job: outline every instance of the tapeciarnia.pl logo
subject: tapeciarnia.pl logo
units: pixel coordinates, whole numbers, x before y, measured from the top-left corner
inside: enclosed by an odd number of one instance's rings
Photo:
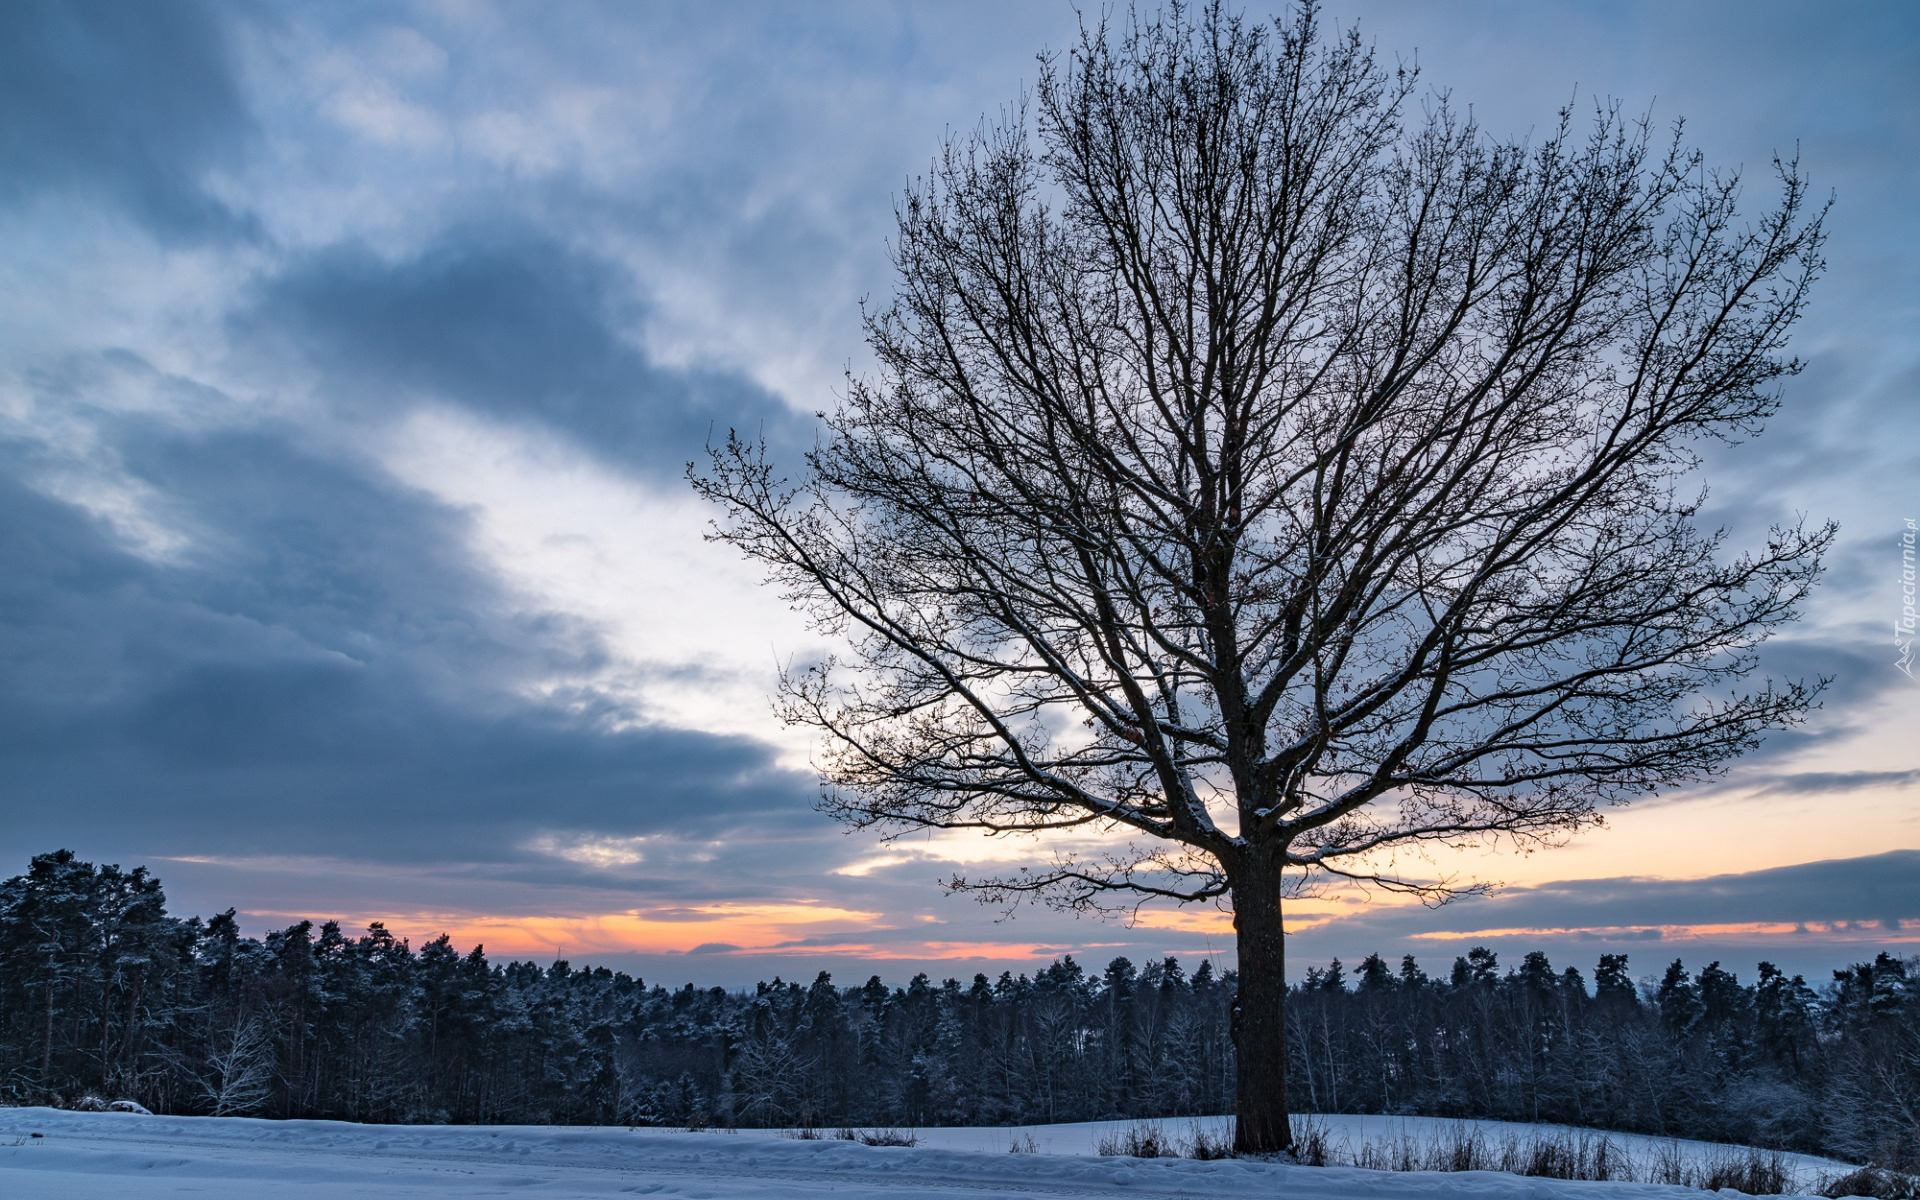
[[[1914,640],[1916,628],[1916,567],[1915,562],[1916,520],[1908,518],[1901,536],[1902,554],[1902,567],[1900,576],[1902,599],[1901,615],[1894,624],[1894,642],[1899,655],[1895,666],[1910,678],[1914,679]]]

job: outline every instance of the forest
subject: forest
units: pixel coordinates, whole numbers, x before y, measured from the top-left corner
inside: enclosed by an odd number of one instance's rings
[[[66,850],[34,857],[27,872],[0,885],[0,1103],[84,1107],[127,1098],[158,1112],[408,1122],[820,1127],[1021,1124],[1230,1111],[1234,972],[1117,958],[1096,973],[1065,957],[1031,974],[843,986],[823,972],[808,984],[774,979],[750,990],[662,986],[607,969],[489,961],[481,947],[462,952],[444,935],[416,949],[377,923],[358,936],[306,920],[256,938],[242,936],[232,909],[206,920],[168,915],[161,881],[145,869],[87,864]],[[1431,975],[1411,957],[1310,969],[1286,999],[1295,1111],[1408,1114],[1541,1121],[1746,1143],[1887,1163],[1913,1162],[1920,1133],[1920,960],[1881,953],[1815,986],[1763,963],[1751,984],[1713,963],[1690,972],[1680,960],[1636,983],[1625,955],[1602,955],[1590,978],[1534,952],[1504,970],[1495,952],[1478,948]]]

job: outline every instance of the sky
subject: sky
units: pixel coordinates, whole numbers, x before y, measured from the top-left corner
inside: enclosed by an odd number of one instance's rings
[[[858,304],[887,298],[893,202],[948,136],[1005,110],[1036,77],[1036,53],[1071,45],[1079,19],[1070,4],[521,4],[474,0],[318,4],[24,1],[0,6],[0,876],[53,848],[159,873],[179,914],[237,909],[253,934],[307,917],[485,944],[490,955],[605,963],[665,983],[1022,972],[1066,952],[1095,967],[1116,955],[1232,958],[1229,916],[1209,908],[1143,908],[1128,921],[984,908],[939,882],[1045,849],[955,837],[884,844],[821,816],[805,738],[777,724],[766,701],[779,663],[818,651],[819,639],[728,549],[702,540],[709,518],[682,475],[715,430],[757,431],[790,460],[864,356]],[[1767,647],[1766,671],[1832,678],[1821,710],[1708,785],[1638,803],[1565,846],[1522,856],[1498,849],[1436,864],[1503,886],[1437,909],[1344,892],[1292,907],[1291,965],[1414,953],[1431,972],[1473,944],[1590,968],[1600,952],[1629,952],[1635,973],[1720,960],[1744,975],[1765,958],[1812,977],[1881,949],[1920,951],[1920,686],[1897,666],[1903,533],[1920,514],[1920,8],[1908,4],[1532,3],[1330,3],[1327,7],[1505,138],[1548,128],[1559,106],[1607,97],[1686,128],[1709,162],[1746,173],[1750,212],[1771,199],[1771,157],[1795,153],[1832,209],[1827,271],[1793,345],[1806,364],[1762,439],[1708,455],[1706,521],[1746,545],[1799,514],[1841,526],[1828,573],[1800,624]]]

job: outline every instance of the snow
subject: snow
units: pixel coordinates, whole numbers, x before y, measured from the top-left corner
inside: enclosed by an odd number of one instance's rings
[[[679,1130],[564,1127],[378,1126],[335,1122],[176,1117],[0,1108],[0,1196],[10,1200],[121,1200],[192,1196],[204,1200],[327,1200],[525,1196],[543,1200],[641,1195],[727,1200],[832,1195],[847,1200],[893,1197],[1286,1197],[1301,1200],[1701,1200],[1697,1191],[1651,1184],[1568,1182],[1486,1172],[1405,1174],[1237,1161],[1148,1160],[1096,1156],[1094,1146],[1130,1123],[1106,1122],[1007,1129],[921,1129],[917,1147],[868,1146],[835,1138],[801,1141],[774,1131],[688,1133]],[[1332,1137],[1427,1136],[1447,1124],[1414,1118],[1322,1117]],[[1030,1134],[1037,1153],[1008,1153],[1015,1139]],[[1542,1127],[1483,1125],[1488,1132],[1537,1133]],[[1805,1158],[1806,1172],[1845,1169],[1843,1165]],[[1162,1122],[1175,1135],[1188,1131],[1190,1121]]]

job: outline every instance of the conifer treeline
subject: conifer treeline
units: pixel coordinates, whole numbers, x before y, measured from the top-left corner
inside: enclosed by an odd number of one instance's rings
[[[611,970],[490,963],[479,948],[462,955],[444,936],[415,951],[377,925],[358,938],[304,921],[256,940],[240,936],[231,911],[206,921],[168,917],[159,881],[145,871],[92,866],[65,852],[35,857],[27,874],[0,884],[0,1096],[13,1103],[73,1103],[85,1096],[133,1099],[157,1111],[437,1122],[888,1125],[1007,1124],[1220,1112],[1231,1107],[1233,973],[1116,959],[1098,976],[1063,958],[1031,977],[839,987],[823,973],[809,986],[775,980],[750,992],[652,986]],[[1753,986],[1712,965],[1691,975],[1675,962],[1657,988],[1636,989],[1623,956],[1603,955],[1591,987],[1576,968],[1555,972],[1540,953],[1503,973],[1493,953],[1476,949],[1436,980],[1407,958],[1396,971],[1373,955],[1354,973],[1312,970],[1290,999],[1296,1109],[1546,1120],[1895,1160],[1913,1156],[1920,1113],[1920,961],[1885,956],[1838,973],[1820,992],[1765,965]]]

